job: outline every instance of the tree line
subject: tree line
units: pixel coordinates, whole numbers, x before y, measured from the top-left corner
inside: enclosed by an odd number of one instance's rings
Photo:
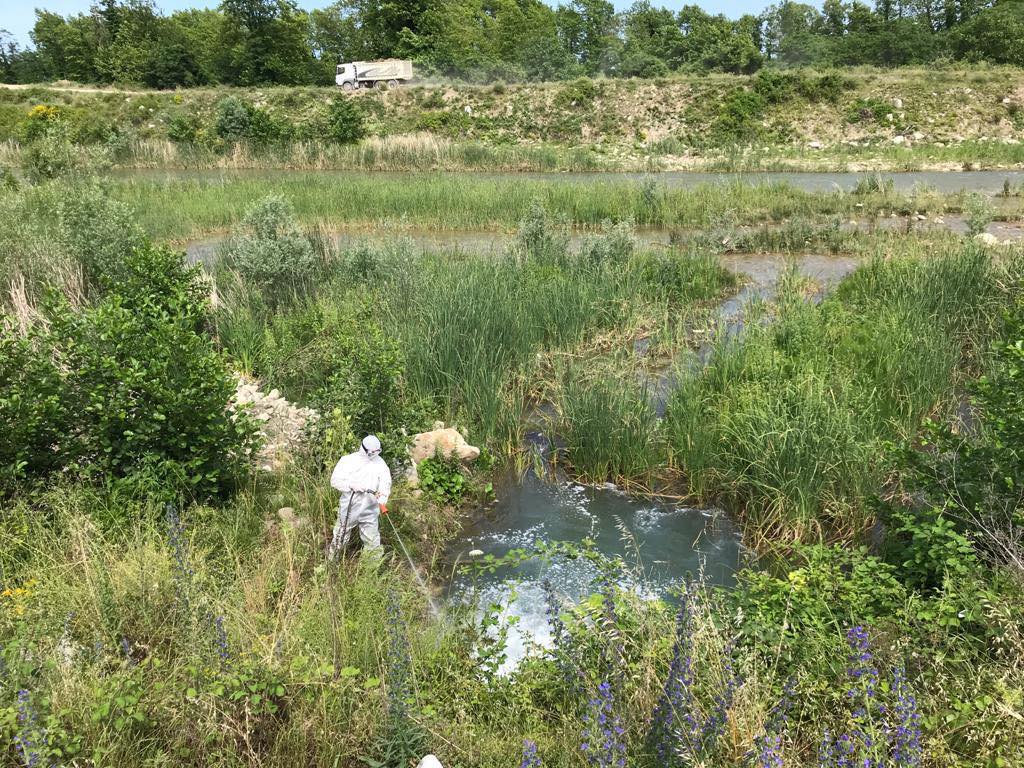
[[[387,57],[412,58],[422,73],[471,80],[555,80],[590,75],[657,77],[676,72],[751,73],[768,64],[823,67],[866,65],[889,67],[960,61],[1024,65],[1024,0],[875,0],[874,8],[858,0],[826,0],[821,10],[812,5],[784,0],[759,14],[730,19],[689,4],[677,12],[640,0],[621,13],[607,0],[575,0],[554,6],[538,0],[339,0],[325,9],[303,10],[292,0],[223,0],[217,9],[193,9],[164,14],[149,0],[99,0],[88,13],[66,16],[37,9],[31,47],[21,48],[9,33],[0,29],[0,82],[26,83],[65,79],[88,83],[126,83],[162,88],[208,85],[315,84],[332,83],[336,62]]]

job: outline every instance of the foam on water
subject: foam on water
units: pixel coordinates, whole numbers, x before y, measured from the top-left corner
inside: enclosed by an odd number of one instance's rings
[[[646,598],[664,597],[672,587],[701,572],[711,583],[730,584],[740,556],[739,536],[721,512],[633,499],[615,488],[593,488],[571,483],[547,484],[530,473],[522,478],[509,479],[498,491],[498,502],[486,512],[453,551],[452,558],[465,563],[474,548],[498,558],[517,548],[529,551],[544,543],[591,541],[595,549],[607,556],[624,558],[630,566],[620,585]],[[474,600],[479,606],[502,605],[499,618],[507,632],[506,659],[500,671],[508,673],[532,650],[550,647],[551,639],[541,581],[548,579],[558,595],[575,602],[592,593],[598,569],[585,558],[532,559],[517,566],[501,566],[493,573],[461,574],[449,586],[450,601]]]

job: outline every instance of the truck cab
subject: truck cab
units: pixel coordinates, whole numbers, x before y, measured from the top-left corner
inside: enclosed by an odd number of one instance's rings
[[[336,69],[336,85],[345,90],[355,90],[358,86],[357,75],[354,63],[347,63],[345,64],[339,64]]]

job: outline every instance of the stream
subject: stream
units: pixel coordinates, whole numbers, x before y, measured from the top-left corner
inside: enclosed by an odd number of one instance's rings
[[[739,534],[723,512],[635,499],[612,487],[595,488],[567,482],[554,483],[541,479],[531,470],[520,477],[511,476],[496,486],[497,502],[484,509],[451,550],[450,559],[457,564],[475,560],[470,554],[474,549],[497,558],[517,549],[531,550],[541,543],[592,541],[595,550],[608,557],[620,556],[629,564],[620,584],[645,597],[665,597],[673,586],[700,575],[710,584],[730,585],[740,561],[741,547]],[[501,566],[492,573],[458,574],[448,586],[448,600],[457,602],[476,598],[481,606],[500,605],[499,616],[508,632],[502,673],[511,671],[533,648],[551,646],[542,580],[547,579],[561,599],[575,601],[590,595],[598,571],[587,559],[558,557],[549,561],[530,559],[517,566]]]

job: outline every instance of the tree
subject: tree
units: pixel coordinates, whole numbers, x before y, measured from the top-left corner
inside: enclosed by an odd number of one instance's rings
[[[421,31],[420,23],[423,16],[427,11],[447,4],[442,0],[342,0],[337,4],[341,8],[348,8],[358,18],[362,49],[368,58],[399,57],[408,52],[406,44],[407,34],[417,35]]]
[[[627,55],[645,54],[661,59],[670,69],[677,69],[684,60],[685,41],[674,14],[666,9],[656,9],[646,0],[639,0],[626,12],[625,25],[625,51]]]
[[[308,16],[298,9],[293,0],[223,0],[220,9],[224,16],[220,39],[222,50],[220,62],[223,79],[234,84],[249,85],[269,83],[300,84],[312,82],[314,63],[308,40]]]
[[[324,9],[315,9],[310,12],[310,42],[313,56],[319,64],[317,80],[330,83],[334,81],[335,67],[338,62],[358,60],[366,57],[357,16],[341,2],[337,2]]]
[[[589,74],[610,71],[621,54],[621,42],[618,36],[619,19],[611,2],[607,0],[574,0],[569,6],[559,6],[556,12],[556,27],[563,46]]]
[[[31,36],[39,54],[40,63],[46,77],[70,79],[82,82],[94,82],[100,79],[96,64],[96,53],[101,46],[102,26],[97,17],[80,15],[66,19],[56,14],[44,11],[36,11],[36,21]]]

